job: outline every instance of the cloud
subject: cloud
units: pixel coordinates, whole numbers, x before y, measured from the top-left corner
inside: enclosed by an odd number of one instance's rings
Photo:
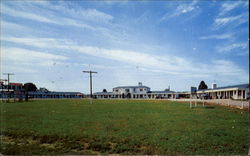
[[[47,53],[40,51],[24,49],[24,48],[5,47],[1,47],[1,70],[5,72],[9,72],[18,73],[20,79],[21,74],[25,73],[27,74],[38,73],[35,75],[42,77],[44,73],[49,72],[48,69],[53,66],[55,62],[58,64],[63,61],[69,60],[68,59],[68,57]]]
[[[171,75],[177,75],[185,77],[208,77],[214,74],[218,73],[221,75],[240,75],[244,73],[242,69],[232,62],[228,61],[214,61],[210,63],[208,61],[207,63],[193,62],[190,60],[185,58],[168,55],[159,56],[146,53],[139,51],[133,51],[118,49],[107,49],[94,46],[77,45],[73,42],[69,40],[48,38],[48,42],[46,38],[31,38],[27,39],[27,38],[21,39],[23,38],[15,39],[13,40],[7,40],[15,43],[24,44],[30,46],[42,48],[47,48],[53,50],[60,50],[60,49],[72,52],[72,51],[86,55],[98,58],[103,58],[109,60],[114,60],[127,65],[138,66],[140,70],[148,71],[157,72],[163,73]],[[53,56],[46,56],[45,57],[43,53],[41,58],[39,53],[39,60],[44,58],[59,59],[63,60],[68,59],[63,56],[51,55]],[[28,55],[28,51],[27,53],[26,50],[21,54],[13,54],[15,59],[15,57],[22,58],[21,55]],[[221,51],[225,51],[240,47],[238,44],[233,44],[233,47],[225,49]],[[35,52],[31,52],[31,57],[33,54],[33,58],[37,56]],[[15,49],[13,50],[10,49],[9,51],[15,51]]]
[[[25,27],[18,24],[12,23],[7,21],[1,20],[1,28],[2,30],[5,29],[17,30],[21,30],[25,29]]]
[[[85,28],[89,29],[94,30],[95,28],[87,24],[85,24],[76,20],[75,20],[68,18],[60,17],[52,15],[47,16],[41,15],[37,15],[34,13],[32,13],[21,11],[14,9],[11,8],[5,5],[3,5],[2,8],[3,8],[1,12],[4,14],[7,14],[14,17],[20,17],[22,18],[44,23],[53,24],[64,26],[73,26]]]
[[[215,20],[215,24],[219,26],[221,25],[222,26],[234,21],[239,19],[243,16],[242,15],[238,15],[238,16],[225,17],[221,18],[216,18]]]
[[[91,56],[104,58],[135,65],[139,65],[147,67],[163,68],[167,68],[169,70],[178,70],[180,69],[179,65],[183,69],[188,69],[191,63],[186,61],[182,58],[173,56],[167,56],[163,57],[136,51],[132,51],[117,49],[109,49],[101,48],[94,46],[92,46],[78,45],[70,40],[61,39],[45,38],[26,38],[8,37],[4,37],[1,41],[6,41],[21,44],[28,46],[42,48],[50,49],[54,49],[59,50],[57,49],[72,51],[80,52],[80,53]]]
[[[46,8],[49,8],[50,10],[57,11],[66,16],[71,17],[78,19],[97,22],[102,22],[106,23],[112,20],[113,20],[114,17],[111,15],[107,13],[103,12],[99,10],[90,8],[91,9],[85,9],[77,7],[76,6],[72,7],[72,3],[59,1],[56,3],[51,4],[48,0],[47,3],[43,3],[37,4],[41,5]]]
[[[246,50],[248,46],[247,43],[234,43],[232,44],[221,46],[216,47],[217,51],[220,53],[228,53],[236,49],[241,50],[239,51],[244,50]]]
[[[190,3],[184,3],[179,5],[175,8],[173,12],[166,13],[160,20],[161,21],[167,20],[171,18],[179,16],[185,14],[192,12],[198,9],[200,7],[196,6],[196,5],[198,1],[194,1]]]
[[[49,2],[45,3],[31,3],[19,2],[14,5],[15,6],[20,9],[13,9],[13,7],[10,7],[6,5],[2,5],[2,9],[1,11],[2,13],[10,15],[10,16],[19,17],[36,21],[40,22],[56,24],[61,25],[71,25],[70,21],[74,23],[73,25],[77,25],[75,23],[78,25],[83,24],[84,20],[85,22],[89,21],[101,23],[106,23],[112,20],[113,16],[95,9],[85,9],[74,7],[74,8],[66,6],[66,2],[60,2],[53,4]],[[42,9],[43,8],[36,5],[40,5],[47,9],[46,10]],[[63,15],[66,18],[62,18]],[[63,21],[69,21],[68,23]]]
[[[246,81],[247,81],[247,75],[248,75],[246,71],[245,71],[236,64],[234,62],[227,60],[215,60],[211,62],[213,63],[211,67],[213,71],[211,72],[215,75],[222,76],[236,76],[238,80],[243,81],[241,80]],[[240,77],[237,77],[238,76]]]
[[[72,16],[85,19],[86,20],[98,22],[108,22],[112,20],[113,18],[114,17],[106,13],[98,11],[99,10],[94,9],[78,10],[74,10],[63,7],[64,11],[70,13]]]
[[[113,16],[97,10],[95,9],[79,9],[67,7],[64,2],[57,2],[61,5],[53,5],[49,2],[45,3],[35,3],[37,2],[29,3],[17,2],[14,6],[16,5],[18,9],[13,9],[15,8],[4,4],[2,6],[1,13],[5,15],[9,15],[17,18],[21,18],[38,22],[41,22],[47,24],[53,24],[64,27],[70,27],[70,28],[74,27],[79,28],[82,30],[89,30],[96,34],[100,34],[99,37],[103,37],[106,40],[113,41],[117,41],[121,38],[120,31],[114,31],[122,28],[115,24],[108,23],[113,19]],[[12,24],[12,27],[17,26],[16,24]],[[41,5],[38,8],[37,5]],[[12,23],[6,23],[9,25]],[[47,9],[43,9],[43,7],[46,8]]]
[[[210,39],[231,39],[233,37],[231,33],[227,33],[225,34],[215,35],[203,36],[199,38],[203,40]]]
[[[1,39],[2,41],[6,41],[16,43],[30,46],[34,47],[43,48],[62,48],[60,49],[66,48],[70,48],[68,47],[72,45],[75,43],[71,41],[66,39],[62,39],[48,38],[38,38],[18,37],[12,37],[6,36],[8,37],[2,37]]]
[[[19,65],[19,66],[13,64],[9,64],[7,65],[3,64],[2,73],[8,72],[17,74],[18,73],[27,73],[25,74],[30,73],[32,74],[37,73],[35,74],[39,73],[39,71],[35,69],[31,69],[30,67],[25,67],[24,69],[24,67]]]
[[[243,14],[245,13],[235,16],[223,17],[218,17],[214,19],[214,24],[213,24],[215,29],[218,29],[222,27],[226,26],[230,24],[234,27],[236,27],[242,24],[247,22],[248,21],[247,14]]]
[[[168,68],[168,70],[179,70],[179,66],[183,66],[182,69],[188,69],[190,63],[188,63],[184,60],[182,58],[171,56],[162,57],[149,54],[141,52],[124,50],[116,49],[109,49],[101,48],[93,46],[88,46],[78,45],[69,40],[60,39],[46,38],[23,38],[9,37],[5,37],[1,40],[25,45],[34,47],[52,49],[60,49],[72,51],[73,50],[83,54],[91,56],[104,58],[126,63],[129,64],[138,65],[147,67],[164,68]],[[183,65],[187,66],[185,68]]]
[[[158,35],[158,30],[161,30],[163,25],[157,25],[157,31],[152,27],[138,30],[131,25],[131,19],[124,23],[124,20],[115,20],[115,16],[109,15],[110,7],[83,6],[85,3],[80,6],[76,6],[76,3],[68,4],[69,2],[62,1],[48,2],[36,4],[33,0],[32,4],[20,2],[22,6],[10,2],[5,3],[13,12],[2,14],[7,23],[4,29],[9,26],[18,28],[18,31],[10,33],[9,29],[1,38],[3,45],[12,48],[24,47],[15,50],[27,48],[28,52],[17,53],[17,59],[14,52],[8,59],[13,56],[12,62],[17,62],[13,67],[23,67],[27,71],[38,70],[40,75],[52,76],[56,75],[55,68],[64,67],[65,69],[59,68],[62,73],[60,76],[64,74],[67,69],[74,75],[84,68],[88,68],[89,63],[96,70],[103,73],[96,74],[101,81],[99,86],[102,86],[101,82],[105,82],[109,79],[113,79],[109,86],[113,86],[117,81],[114,76],[114,72],[118,72],[133,76],[138,76],[130,79],[127,83],[132,83],[132,81],[137,81],[146,77],[150,81],[155,78],[156,87],[160,83],[155,76],[161,77],[161,81],[170,81],[177,82],[180,87],[188,78],[194,82],[198,79],[205,78],[209,79],[215,76],[224,80],[233,78],[236,82],[247,74],[243,66],[241,67],[232,61],[224,60],[210,61],[222,56],[218,55],[211,55],[204,61],[199,57],[206,57],[208,53],[204,53],[197,55],[186,55],[187,50],[179,51],[183,49],[170,44],[174,42],[162,44],[161,39],[173,38],[174,41],[180,32],[174,30],[171,34],[175,36]],[[178,5],[174,11],[168,12],[168,18],[183,17],[181,21],[185,20],[198,13],[201,9],[193,2],[188,3],[186,2]],[[227,31],[212,33],[201,33],[207,29],[202,29],[199,33],[205,36],[197,36],[204,40],[213,39],[220,40],[241,37],[244,35],[235,32]],[[33,56],[32,52],[39,52],[43,53],[48,54],[62,54],[70,58],[65,59]],[[226,22],[221,28],[227,25],[237,25],[238,19],[231,22]],[[29,56],[29,52],[34,59],[20,59],[24,56]],[[25,27],[30,30],[23,31],[18,24]],[[227,17],[215,16],[218,18],[225,18],[231,16],[228,14],[223,14]],[[144,24],[151,21],[154,18],[149,18]],[[32,29],[39,31],[39,33],[33,33]],[[195,46],[191,46],[197,48],[196,52],[199,52],[199,48]],[[231,55],[225,58],[233,59]],[[56,61],[56,67],[51,66]],[[140,76],[138,73],[150,76]],[[27,13],[19,16],[20,12]],[[124,80],[123,74],[119,78]],[[47,71],[50,66],[53,70]],[[105,8],[104,13],[100,8]],[[169,31],[173,29],[172,24]],[[88,9],[81,9],[82,6]],[[233,50],[240,50],[240,47]],[[150,39],[146,37],[151,35]],[[138,70],[135,66],[139,66]],[[38,15],[33,16],[29,14]],[[16,24],[10,22],[17,22]],[[139,71],[137,73],[132,71]],[[57,80],[56,77],[53,81]],[[21,68],[15,70],[21,70]],[[131,71],[130,73],[125,71]]]
[[[15,9],[13,9],[5,5],[2,5],[1,9],[1,13],[11,15],[11,16],[24,18],[37,21],[39,22],[54,23],[56,22],[46,17],[38,15],[31,13],[20,11],[19,11]]]
[[[1,50],[3,53],[3,60],[14,61],[25,62],[25,63],[29,62],[34,63],[39,63],[43,64],[44,62],[56,60],[67,60],[68,58],[64,56],[47,53],[42,52],[33,50],[30,50],[22,48],[18,48],[2,47]]]
[[[220,9],[220,11],[219,16],[220,16],[224,15],[238,7],[243,5],[244,6],[245,5],[245,1],[234,1],[236,2],[231,1],[229,2],[223,3]]]

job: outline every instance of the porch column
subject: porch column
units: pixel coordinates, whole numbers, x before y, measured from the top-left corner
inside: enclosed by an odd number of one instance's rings
[[[247,99],[247,90],[245,90],[245,99]]]
[[[238,99],[238,90],[236,90],[236,99]]]

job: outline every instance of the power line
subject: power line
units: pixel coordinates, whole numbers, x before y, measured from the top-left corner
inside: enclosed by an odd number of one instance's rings
[[[9,103],[10,96],[10,92],[9,91],[10,87],[9,83],[10,79],[10,75],[15,75],[12,73],[3,73],[3,75],[8,75],[8,80],[7,78],[8,84],[8,89],[7,87],[8,91],[8,101]]]
[[[96,73],[98,72],[93,71],[89,70],[91,71],[83,71],[81,72],[88,73],[89,73],[90,77],[90,96],[92,99],[92,73],[98,74]]]

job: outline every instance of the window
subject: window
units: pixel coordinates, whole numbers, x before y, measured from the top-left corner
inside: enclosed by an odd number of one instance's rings
[[[125,89],[125,92],[129,92],[129,89]]]
[[[142,87],[141,89],[140,87],[140,91],[143,91]]]

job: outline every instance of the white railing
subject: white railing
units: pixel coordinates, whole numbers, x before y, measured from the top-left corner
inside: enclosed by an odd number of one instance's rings
[[[176,101],[185,101],[190,102],[191,100],[191,103],[196,104],[198,103],[196,102],[202,103],[204,105],[206,103],[210,103],[220,105],[231,107],[236,107],[242,109],[249,109],[250,106],[249,101],[242,101],[227,99],[210,99],[206,100],[198,99],[169,99],[167,100]]]

